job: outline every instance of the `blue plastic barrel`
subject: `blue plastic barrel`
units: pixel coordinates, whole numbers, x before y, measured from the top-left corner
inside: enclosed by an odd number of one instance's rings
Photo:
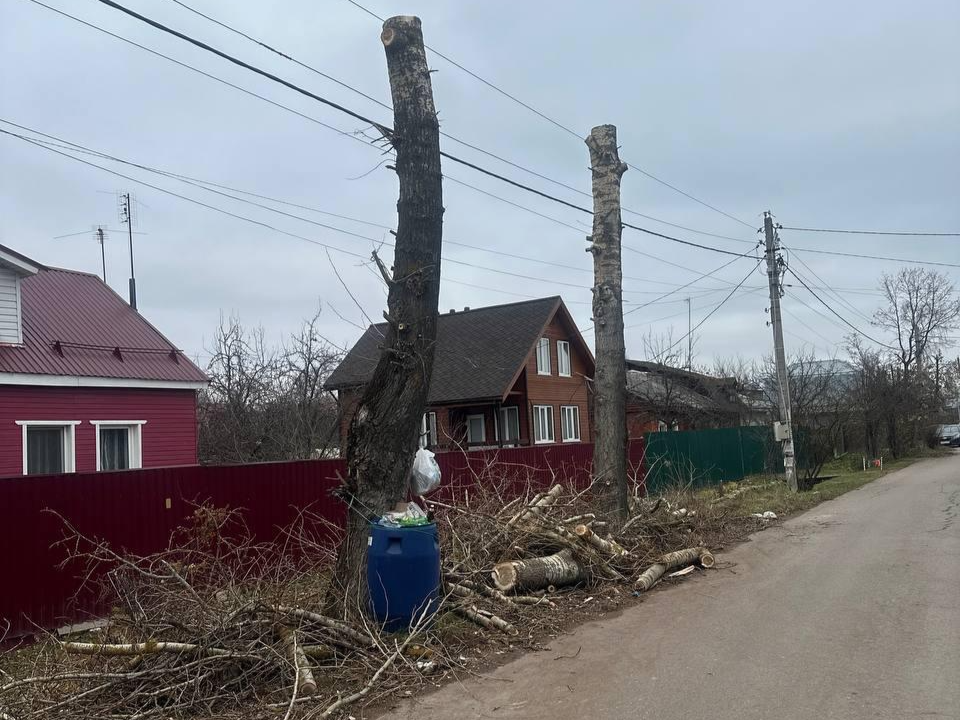
[[[440,559],[438,531],[434,522],[422,526],[404,527],[388,527],[372,523],[368,543],[367,574],[372,615],[390,632],[407,628],[429,605],[428,614],[435,612],[439,602],[440,580]]]

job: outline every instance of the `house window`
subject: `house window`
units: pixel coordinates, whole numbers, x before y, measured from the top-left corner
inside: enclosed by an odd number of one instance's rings
[[[537,373],[543,375],[551,375],[550,349],[550,342],[548,338],[540,338],[537,345],[536,355]]]
[[[558,373],[560,376],[569,377],[571,376],[571,368],[570,345],[568,341],[557,341],[558,369]]]
[[[514,443],[518,442],[520,438],[519,425],[519,418],[518,407],[512,406],[507,407],[501,407],[499,415],[500,419],[499,424],[500,439],[505,443]]]
[[[479,444],[485,442],[485,416],[481,414],[467,416],[467,444]]]
[[[550,443],[554,442],[553,407],[545,405],[533,405],[534,425],[534,440],[536,444]]]
[[[579,406],[561,406],[561,437],[563,442],[580,442]]]
[[[79,421],[16,421],[22,428],[23,473],[27,475],[61,473],[70,473],[75,471],[75,427]]]
[[[428,448],[437,446],[437,424],[435,412],[429,412],[423,414],[421,421],[420,437],[419,444],[421,448]]]
[[[110,471],[142,468],[142,427],[146,421],[110,420],[96,420],[91,422],[96,428],[97,463],[96,467],[97,471]]]

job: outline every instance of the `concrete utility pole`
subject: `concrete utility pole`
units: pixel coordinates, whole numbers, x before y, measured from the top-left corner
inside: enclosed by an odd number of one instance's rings
[[[773,330],[774,348],[781,422],[775,426],[775,438],[782,441],[786,481],[791,491],[798,491],[791,420],[791,401],[783,335],[781,310],[780,306],[781,292],[780,278],[782,261],[779,255],[779,240],[776,234],[771,214],[768,210],[764,215],[765,249],[770,298],[770,317]]]
[[[685,300],[688,307],[688,327],[687,342],[688,346],[687,361],[687,367],[688,371],[692,371],[692,317],[691,298],[687,297]]]
[[[128,231],[130,262],[129,295],[129,304],[135,311],[137,308],[136,284],[134,268],[134,257],[132,232],[133,213],[130,192],[121,195],[121,221],[128,225]]]
[[[626,453],[626,379],[622,287],[620,181],[628,166],[619,160],[615,125],[601,125],[593,129],[586,142],[590,152],[594,208],[592,235],[587,238],[592,244],[587,250],[593,254],[595,276],[592,305],[595,332],[596,366],[594,385],[595,405],[593,475],[604,483],[608,489],[600,500],[604,512],[623,521],[629,516]]]

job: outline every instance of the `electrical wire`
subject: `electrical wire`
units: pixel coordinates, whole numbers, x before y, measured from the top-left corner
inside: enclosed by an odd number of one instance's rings
[[[582,142],[583,138],[580,134],[530,105],[491,82],[487,80],[433,47],[425,44],[425,47],[433,53],[485,85],[573,137]],[[629,167],[660,184],[680,194],[697,203],[753,230],[753,226],[746,222],[688,193],[650,173],[637,165],[627,162]],[[354,0],[346,0],[351,4],[380,21],[385,22],[383,18]]]
[[[929,265],[947,267],[960,268],[960,264],[926,260],[922,260],[884,256],[880,256],[818,249],[793,247],[793,253],[802,253],[817,254],[862,259],[867,259],[900,263],[907,264]]]
[[[744,284],[764,260],[761,258],[757,263],[728,294],[706,315],[694,326],[685,334],[667,348],[662,351],[658,357],[661,357],[692,335],[718,311],[727,303],[730,299]]]
[[[110,0],[98,1],[210,52],[338,110],[377,128],[386,135],[393,131],[386,126],[274,75],[233,57],[201,42],[128,9]],[[229,82],[120,36],[36,0],[28,0],[33,3],[163,58],[276,106],[289,111],[333,131],[372,147],[373,143],[323,122]],[[441,151],[442,156],[496,179],[567,207],[592,216],[592,211],[514,180],[448,153]],[[730,251],[681,240],[677,238],[633,225],[624,226],[665,239],[726,254],[737,255]],[[504,199],[446,175],[447,178],[502,201],[580,231],[581,229]]]
[[[306,218],[207,187],[209,185],[252,196],[321,213],[356,222],[366,222],[355,218],[305,206],[254,193],[151,167],[112,155],[0,118],[0,122],[50,139],[57,142],[36,141],[46,145],[51,145],[66,150],[84,153],[178,180],[187,184],[230,199],[250,205],[376,244],[394,245],[388,242]],[[493,254],[583,272],[592,272],[587,269],[505,252],[445,239],[444,243]],[[516,277],[530,278],[528,276],[448,258],[446,262],[465,265],[473,268]],[[678,286],[678,284],[629,276],[623,277],[640,282]],[[660,290],[625,290],[632,294],[661,294]],[[586,286],[539,278],[543,282],[568,285],[580,289]],[[721,290],[717,288],[704,288],[704,294]],[[392,228],[371,223],[365,223],[387,230]],[[21,139],[27,139],[23,136],[12,134]],[[688,283],[678,287],[683,288],[689,287]]]
[[[78,162],[186,201],[215,211],[324,248],[366,261],[369,257],[342,248],[278,228],[269,224],[195,199],[69,154],[50,146],[52,144],[0,129],[0,133],[14,137],[41,148]],[[584,285],[508,271],[498,268],[493,268],[451,258],[447,258],[444,262],[525,280],[540,282],[554,286],[559,285],[582,290],[589,290]],[[224,193],[197,186],[217,194],[316,225],[382,246],[395,247],[394,243],[362,235],[304,218]],[[660,304],[659,300],[673,294],[669,292],[643,305]],[[477,287],[497,292],[505,292],[500,289],[476,285]],[[652,294],[659,291],[628,291],[640,294]],[[576,304],[589,304],[588,302],[569,301]],[[709,294],[717,290],[704,291],[701,295]],[[467,284],[462,281],[453,281],[462,284]]]
[[[869,323],[871,319],[838,293],[829,287],[828,283],[819,275],[806,263],[799,257],[793,258],[798,262],[835,297],[846,307],[861,318]],[[783,245],[788,250],[790,249]]]
[[[360,96],[393,113],[392,106],[373,97],[367,93],[280,50],[224,22],[191,7],[180,0],[170,0],[177,5],[247,40]],[[440,135],[450,140],[538,178],[585,197],[592,197],[592,194],[471,143],[440,129]],[[702,230],[661,219],[623,206],[621,211],[655,222],[696,234],[743,243],[752,244],[752,241]]]
[[[955,232],[891,231],[858,230],[838,229],[811,228],[805,227],[791,227],[783,226],[781,229],[804,232],[829,233],[867,235],[898,236],[935,237],[960,237],[960,233]]]
[[[795,268],[789,268],[789,270],[807,290],[816,299],[835,316],[856,333],[876,344],[882,347],[892,350],[897,349],[872,337],[862,331],[851,323],[838,313],[831,305],[826,302],[813,290],[809,286],[803,278],[798,273]]]

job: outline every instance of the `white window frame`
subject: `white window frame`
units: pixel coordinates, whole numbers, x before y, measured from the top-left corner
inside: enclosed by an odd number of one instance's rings
[[[557,341],[558,369],[558,375],[562,377],[572,377],[572,365],[570,349],[570,343],[567,341]]]
[[[41,420],[22,421],[18,420],[14,422],[22,428],[22,475],[28,475],[28,449],[27,436],[28,428],[32,426],[49,427],[60,427],[65,428],[63,453],[64,461],[64,473],[76,473],[76,453],[75,428],[82,421],[54,420],[49,421]]]
[[[486,420],[485,415],[481,413],[482,414],[472,414],[466,416],[467,443],[471,444],[486,443]],[[475,420],[479,419],[481,424],[481,436],[479,440],[475,439],[471,439],[470,435],[471,421]]]
[[[515,406],[504,406],[500,408],[498,415],[497,434],[497,440],[499,443],[502,434],[508,435],[510,426],[509,419],[510,412],[516,417],[517,438],[502,437],[504,443],[520,443],[519,407]],[[502,426],[504,430],[499,430]]]
[[[95,426],[95,445],[96,471],[101,471],[101,461],[100,434],[101,428],[112,429],[128,429],[128,446],[129,458],[128,469],[142,469],[142,426],[146,424],[147,420],[91,420],[90,423]]]
[[[437,429],[436,412],[427,412],[422,415],[419,442],[419,447],[424,448],[429,448],[437,446]]]
[[[551,375],[550,340],[546,337],[541,337],[538,341],[536,351],[536,359],[537,373],[540,375]]]
[[[555,442],[555,434],[553,412],[553,405],[533,405],[534,444],[551,444]],[[541,413],[549,420],[548,424],[541,424]],[[549,437],[544,437],[540,430],[549,429]]]
[[[561,440],[566,443],[571,442],[580,442],[581,438],[580,429],[579,406],[561,406]],[[573,423],[571,428],[576,432],[567,437],[567,418],[568,414],[572,417]]]

